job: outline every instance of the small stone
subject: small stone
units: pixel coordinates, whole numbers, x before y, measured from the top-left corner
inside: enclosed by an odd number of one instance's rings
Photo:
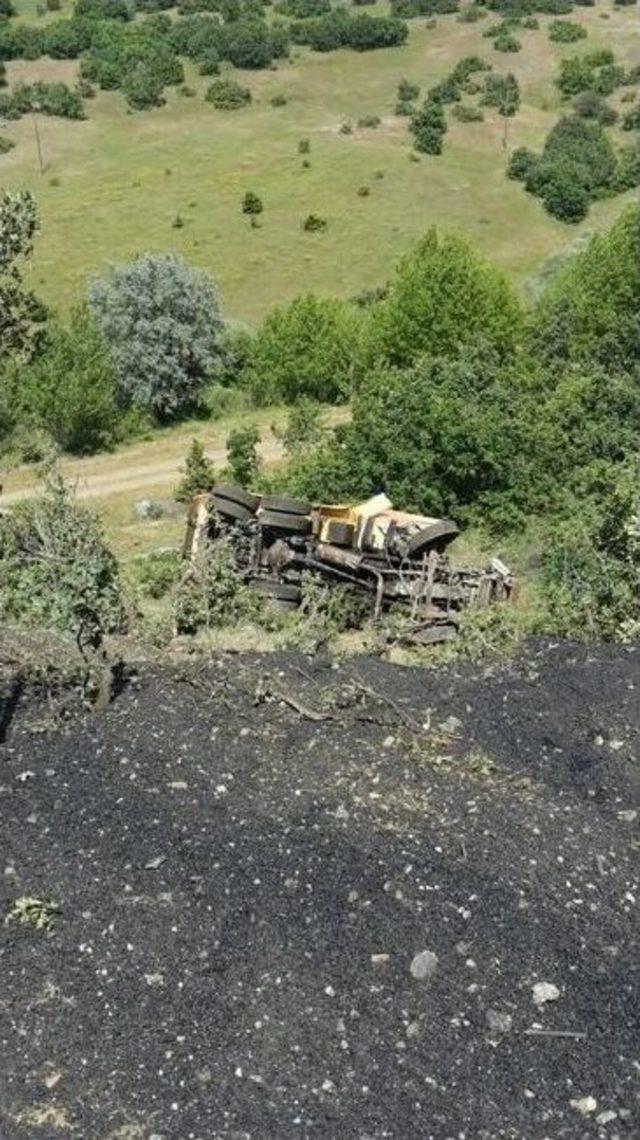
[[[596,1122],[600,1125],[605,1125],[617,1119],[617,1112],[613,1110],[605,1110],[599,1114],[596,1118]]]
[[[160,988],[164,986],[164,975],[159,972],[154,973],[149,973],[144,975],[146,983],[151,987]]]
[[[597,1100],[591,1096],[586,1096],[584,1097],[570,1100],[570,1106],[582,1115],[587,1116],[594,1112],[597,1107]]]
[[[438,959],[436,954],[429,950],[424,950],[414,956],[410,966],[410,972],[413,977],[418,980],[431,980],[435,974],[438,963]]]
[[[343,804],[340,804],[336,810],[335,814],[335,818],[340,821],[348,821],[349,817],[349,813]]]
[[[159,868],[163,864],[166,859],[166,855],[159,855],[145,864],[145,869],[149,869],[154,870]]]
[[[418,1021],[412,1021],[407,1027],[406,1031],[406,1035],[409,1039],[413,1039],[419,1037],[420,1027]]]
[[[626,809],[618,812],[617,815],[619,820],[630,823],[635,821],[638,815],[637,810],[631,809]]]
[[[395,742],[395,736],[389,735],[383,740],[382,747],[386,749],[392,747]]]
[[[510,1014],[493,1009],[487,1010],[486,1018],[490,1031],[495,1034],[505,1034],[510,1032],[512,1028],[513,1020]]]
[[[557,1000],[560,996],[560,991],[555,984],[545,982],[541,982],[536,984],[532,987],[533,1001],[537,1006],[541,1006],[548,1002]]]
[[[371,964],[376,967],[384,966],[388,963],[390,956],[388,953],[376,953],[371,955]]]
[[[458,718],[456,716],[450,715],[442,722],[438,726],[442,732],[448,735],[456,734],[462,727],[462,721]]]

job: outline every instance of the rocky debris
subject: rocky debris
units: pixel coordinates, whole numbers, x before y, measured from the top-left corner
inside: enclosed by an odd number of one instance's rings
[[[586,1096],[579,1098],[570,1100],[570,1106],[577,1112],[584,1116],[588,1116],[595,1112],[597,1107],[597,1100],[591,1096]]]
[[[436,973],[438,965],[438,958],[436,954],[429,950],[424,950],[415,955],[412,960],[410,966],[410,974],[416,979],[421,981],[426,980],[431,981]]]
[[[549,1002],[553,1002],[558,1000],[560,996],[560,991],[555,984],[546,982],[535,983],[532,989],[533,1001],[539,1008]]]

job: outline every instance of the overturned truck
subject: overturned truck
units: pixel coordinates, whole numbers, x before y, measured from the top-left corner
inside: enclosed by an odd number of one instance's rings
[[[370,597],[373,617],[393,606],[404,606],[411,621],[413,639],[427,644],[455,636],[463,608],[481,607],[510,598],[514,584],[509,569],[496,557],[483,569],[454,564],[445,552],[460,530],[452,520],[423,516],[394,509],[385,494],[378,494],[358,505],[314,505],[285,496],[258,495],[229,484],[217,484],[210,493],[197,495],[190,506],[184,549],[185,557],[195,561],[207,548],[207,543],[225,540],[231,544],[238,570],[255,591],[281,608],[296,609],[302,600],[301,577],[308,570],[322,576],[329,583],[348,585]]]

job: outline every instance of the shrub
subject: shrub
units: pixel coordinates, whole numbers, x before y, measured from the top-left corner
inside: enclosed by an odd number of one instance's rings
[[[143,255],[134,262],[114,268],[107,279],[95,282],[90,291],[91,308],[109,344],[122,401],[148,412],[163,420],[170,419],[198,404],[207,376],[221,363],[220,338],[222,327],[217,291],[207,274],[191,267],[173,255]]]
[[[215,52],[219,59],[223,38],[221,24],[214,16],[203,14],[196,14],[177,20],[173,25],[169,34],[169,42],[174,51],[189,58],[199,60],[209,53]]]
[[[572,105],[574,113],[584,118],[596,119],[603,126],[612,125],[617,121],[618,115],[616,111],[607,104],[603,98],[594,91],[586,90],[577,95],[573,100]]]
[[[219,56],[216,48],[208,48],[198,57],[198,70],[200,75],[205,76],[211,76],[218,75],[220,70]]]
[[[27,191],[9,192],[0,190],[0,366],[4,364],[7,358],[18,353],[27,360],[38,346],[40,330],[45,315],[42,307],[31,292],[24,288],[20,268],[21,261],[29,257],[33,247],[33,239],[38,226],[38,217],[34,197]]]
[[[68,328],[54,326],[48,332],[46,343],[30,365],[15,366],[5,379],[16,421],[35,430],[46,430],[61,449],[78,454],[90,453],[113,446],[118,437],[119,418],[114,371],[102,337],[84,309],[73,312]]]
[[[640,129],[640,106],[636,106],[631,110],[625,113],[621,125],[623,130],[628,131]]]
[[[627,145],[621,147],[618,153],[618,165],[616,175],[615,186],[618,191],[622,192],[640,185],[640,146],[636,143]]]
[[[542,160],[550,165],[559,162],[577,168],[578,177],[590,192],[609,187],[614,177],[616,165],[615,154],[611,143],[598,122],[586,120],[576,116],[568,116],[561,119],[556,123],[547,137],[543,150]]]
[[[298,154],[306,154],[310,153],[310,140],[305,138],[298,141]]]
[[[559,74],[554,81],[564,96],[574,96],[583,91],[592,90],[603,96],[611,94],[625,79],[624,69],[615,64],[613,54],[609,49],[604,49],[562,60]]]
[[[48,480],[43,494],[0,516],[0,613],[5,619],[77,634],[85,622],[94,630],[109,632],[121,629],[124,623],[120,584],[116,559],[105,544],[100,528],[91,514],[77,503],[60,478],[53,476]]]
[[[422,153],[433,154],[441,154],[443,137],[447,130],[447,126],[443,108],[440,102],[427,100],[421,109],[411,116],[410,129],[414,137],[414,145],[416,150]]]
[[[313,20],[306,20],[291,26],[291,35],[294,42],[308,44],[313,50],[323,52],[335,50],[340,47],[349,47],[359,51],[395,46],[405,42],[409,30],[405,22],[394,17],[372,16],[367,13],[352,15],[344,9],[336,8],[326,15]]]
[[[174,497],[178,502],[187,503],[191,502],[195,495],[202,492],[210,492],[216,480],[215,469],[205,455],[202,443],[194,438],[185,461],[183,476],[174,493]]]
[[[452,109],[452,116],[462,122],[470,122],[483,121],[484,115],[480,109],[469,105],[457,104]]]
[[[401,79],[397,88],[397,96],[399,101],[404,102],[411,102],[418,98],[420,91],[419,85],[405,79]]]
[[[60,19],[49,23],[43,33],[43,47],[47,54],[53,58],[77,58],[90,47],[92,38],[91,23],[85,19]]]
[[[439,237],[432,229],[400,262],[390,287],[388,299],[381,304],[371,330],[371,353],[400,368],[410,365],[424,353],[456,355],[469,340],[481,337],[502,356],[509,356],[515,349],[522,331],[522,313],[514,292],[500,272],[480,258],[465,240],[456,236]]]
[[[358,119],[357,124],[358,128],[367,128],[374,129],[381,125],[381,120],[379,116],[369,114]]]
[[[222,55],[238,68],[257,69],[267,68],[276,56],[283,53],[280,47],[277,51],[273,35],[264,21],[250,21],[246,20],[225,25],[222,43]]]
[[[158,550],[142,556],[138,556],[130,562],[128,567],[131,578],[135,587],[144,598],[160,599],[166,596],[177,582],[182,566],[181,560],[178,553],[170,550]]]
[[[287,105],[288,99],[282,94],[278,94],[271,98],[270,103],[274,108],[278,108]]]
[[[134,69],[125,76],[122,85],[122,90],[129,106],[136,110],[148,109],[162,105],[162,93],[164,85],[162,78],[156,74],[148,64],[139,62]]]
[[[5,154],[14,148],[15,144],[13,140],[5,136],[0,136],[0,154]]]
[[[205,95],[205,100],[213,104],[216,109],[225,110],[233,110],[246,106],[251,103],[252,97],[249,89],[242,86],[233,80],[219,79],[209,86]]]
[[[119,20],[125,22],[131,20],[133,13],[133,8],[124,0],[76,0],[74,11],[74,17],[88,17],[98,20]]]
[[[320,232],[326,229],[328,225],[328,222],[326,218],[315,213],[311,213],[303,220],[302,227],[305,232]]]
[[[263,211],[263,204],[262,200],[258,195],[251,191],[247,191],[244,196],[242,202],[242,213],[249,216],[254,217],[260,215]]]
[[[46,115],[58,116],[76,120],[82,120],[86,118],[81,98],[77,92],[69,89],[64,83],[56,82],[50,83],[39,81],[31,85],[19,84],[14,90],[11,100],[11,106],[18,116],[34,110]]]
[[[257,595],[246,586],[236,568],[233,547],[229,541],[218,540],[214,543],[203,543],[199,549],[195,559],[175,590],[174,609],[176,632],[193,634],[202,629],[211,629],[236,624],[255,615],[259,604]]]
[[[322,16],[330,12],[331,8],[330,0],[279,0],[275,7],[278,12],[298,20]]]
[[[571,21],[558,19],[551,22],[549,26],[549,38],[552,42],[565,43],[576,42],[586,37],[587,33],[585,29],[582,25]]]
[[[291,403],[303,397],[321,402],[339,402],[347,399],[360,374],[360,323],[357,314],[347,303],[334,299],[306,295],[297,298],[288,305],[277,307],[267,317],[254,338],[242,382],[248,386],[256,403],[282,402]]]
[[[508,53],[515,53],[521,50],[521,43],[513,35],[508,32],[503,32],[494,38],[494,49],[501,52]]]
[[[516,180],[523,181],[526,179],[532,169],[538,161],[538,156],[525,146],[512,151],[507,169],[508,177]]]
[[[260,432],[256,425],[249,425],[245,427],[234,429],[229,435],[227,441],[227,462],[226,475],[234,483],[244,487],[249,487],[256,479],[259,468],[259,460],[257,450],[257,446],[260,440]]]
[[[549,168],[543,191],[543,200],[545,207],[549,213],[563,221],[575,223],[580,221],[587,215],[589,203],[589,194],[583,183],[576,179],[575,167],[569,164],[557,163]]]

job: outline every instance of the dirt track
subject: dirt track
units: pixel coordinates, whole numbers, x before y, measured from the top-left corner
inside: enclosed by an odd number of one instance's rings
[[[0,1135],[3,1140],[160,1140],[316,1137],[408,1140],[557,1140],[638,1135],[638,837],[640,648],[584,648],[534,645],[511,666],[432,673],[359,660],[336,668],[300,657],[224,658],[202,670],[195,664],[160,672],[146,669],[100,721],[72,719],[65,731],[42,735],[44,710],[31,700],[19,707],[0,755],[4,910],[23,894],[54,900],[61,910],[49,937],[10,920],[0,931]],[[533,986],[551,985],[552,1000],[536,1005]]]

